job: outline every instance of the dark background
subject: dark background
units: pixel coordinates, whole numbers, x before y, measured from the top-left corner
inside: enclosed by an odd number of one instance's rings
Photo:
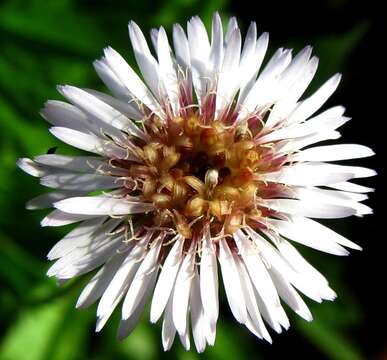
[[[387,359],[385,295],[385,235],[382,230],[385,222],[384,131],[386,119],[385,102],[385,64],[383,52],[386,44],[383,11],[373,3],[342,0],[316,1],[257,1],[254,9],[252,2],[219,0],[212,1],[186,0],[152,1],[77,1],[9,0],[0,2],[0,296],[0,360],[135,359],[175,358],[185,360],[201,358],[212,359],[269,359],[303,357],[317,359]],[[320,69],[312,86],[313,90],[335,72],[343,72],[342,84],[327,105],[343,104],[352,120],[342,128],[342,142],[370,145],[377,156],[352,163],[377,169],[379,176],[360,182],[376,189],[367,203],[374,208],[375,214],[367,217],[333,221],[328,224],[363,247],[363,252],[353,251],[349,257],[341,258],[300,248],[306,258],[326,275],[339,296],[336,301],[317,304],[307,300],[315,319],[312,323],[307,323],[288,312],[292,326],[288,332],[273,336],[273,345],[265,344],[232,320],[228,307],[223,303],[216,344],[199,357],[194,351],[186,354],[176,338],[173,350],[165,355],[161,350],[160,327],[150,325],[146,316],[129,338],[122,342],[115,341],[117,316],[110,321],[101,334],[94,335],[95,306],[85,311],[73,310],[75,300],[88,277],[76,280],[61,289],[44,275],[48,267],[44,255],[67,229],[41,229],[38,224],[45,211],[29,212],[24,209],[24,202],[43,191],[35,181],[14,167],[16,159],[22,156],[32,157],[58,145],[58,153],[71,151],[48,134],[47,125],[38,113],[45,99],[60,99],[54,85],[66,83],[82,87],[104,89],[93,70],[91,61],[101,56],[103,46],[110,45],[121,53],[134,65],[127,35],[127,21],[133,18],[147,33],[153,26],[164,25],[169,33],[174,22],[184,23],[191,15],[200,14],[208,27],[214,10],[219,10],[224,20],[230,15],[236,15],[242,29],[246,30],[250,21],[257,21],[259,31],[270,31],[270,53],[280,46],[300,48],[310,43],[320,59]]]

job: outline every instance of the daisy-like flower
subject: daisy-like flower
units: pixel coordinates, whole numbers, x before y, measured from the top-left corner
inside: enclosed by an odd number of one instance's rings
[[[313,318],[299,292],[316,301],[333,300],[336,296],[325,278],[302,257],[294,245],[300,244],[335,255],[348,255],[346,247],[360,250],[359,246],[319,223],[314,218],[339,218],[369,214],[372,209],[361,203],[372,189],[348,181],[374,175],[374,171],[367,168],[334,164],[332,161],[366,157],[374,154],[369,148],[357,144],[315,145],[320,142],[340,138],[338,128],[348,121],[342,105],[318,112],[337,87],[341,76],[335,74],[311,96],[300,100],[317,70],[318,62],[309,45],[293,57],[291,50],[279,48],[260,71],[268,43],[268,33],[258,36],[255,23],[251,23],[243,43],[236,19],[231,17],[224,35],[219,14],[214,14],[210,38],[200,18],[194,17],[187,23],[187,34],[179,24],[173,27],[173,47],[169,42],[164,28],[152,29],[153,54],[139,27],[133,22],[129,22],[129,34],[142,78],[135,72],[116,51],[109,47],[104,50],[104,57],[94,63],[95,69],[113,96],[96,91],[61,85],[58,91],[70,102],[48,101],[41,113],[53,126],[49,132],[65,143],[94,154],[90,156],[39,155],[33,159],[20,159],[18,165],[29,174],[40,178],[40,184],[56,190],[32,199],[26,206],[30,209],[52,207],[56,208],[42,220],[42,226],[60,226],[79,222],[48,254],[49,259],[55,261],[47,273],[61,282],[97,270],[78,298],[77,307],[84,308],[98,301],[97,316],[97,331],[101,330],[118,304],[123,315],[117,336],[124,339],[133,329],[150,300],[150,321],[155,324],[162,316],[162,340],[165,351],[170,348],[177,333],[185,349],[190,349],[190,328],[197,351],[214,344],[219,310],[218,288],[220,273],[230,309],[236,320],[257,336],[271,342],[268,326],[278,333],[290,324],[281,303],[285,303],[308,322]]]

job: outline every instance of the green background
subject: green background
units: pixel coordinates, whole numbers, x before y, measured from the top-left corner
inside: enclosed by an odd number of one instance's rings
[[[127,21],[133,18],[147,33],[152,27],[164,25],[169,33],[174,22],[184,23],[191,16],[198,13],[209,26],[213,11],[220,10],[224,20],[230,15],[240,16],[242,30],[246,30],[249,20],[256,20],[260,30],[272,33],[271,52],[278,46],[289,46],[298,49],[311,42],[320,58],[321,66],[313,88],[339,70],[347,77],[333,103],[344,101],[347,106],[354,105],[354,130],[343,133],[351,140],[377,147],[376,141],[362,124],[363,113],[356,100],[359,92],[369,91],[359,79],[364,79],[363,71],[374,74],[364,61],[363,49],[368,45],[375,25],[368,9],[353,12],[351,3],[343,0],[317,3],[316,11],[309,9],[307,3],[282,10],[279,3],[252,11],[248,4],[223,0],[208,1],[190,0],[152,1],[110,1],[35,0],[31,1],[11,0],[0,3],[0,283],[0,360],[135,359],[175,358],[184,360],[197,359],[263,359],[302,356],[326,359],[366,359],[383,357],[383,332],[376,331],[372,324],[377,313],[372,302],[376,290],[370,285],[375,244],[367,240],[377,227],[376,220],[350,220],[332,224],[342,233],[353,238],[368,250],[345,259],[301,249],[307,258],[326,274],[339,296],[338,301],[316,304],[306,300],[316,320],[309,324],[289,312],[292,326],[287,333],[273,336],[273,345],[263,343],[231,319],[230,312],[224,300],[215,345],[199,356],[193,351],[185,353],[177,338],[171,352],[164,354],[161,347],[160,326],[151,326],[146,314],[137,328],[126,340],[119,342],[115,336],[118,322],[117,313],[99,335],[94,333],[96,306],[80,311],[74,309],[76,298],[89,276],[74,280],[62,288],[56,286],[55,281],[44,277],[49,265],[44,255],[68,229],[40,228],[38,223],[46,211],[29,212],[23,207],[26,201],[44,191],[36,181],[15,167],[16,158],[44,153],[53,146],[59,146],[57,153],[72,151],[48,134],[48,125],[38,114],[46,99],[61,99],[55,89],[55,84],[67,84],[105,90],[90,63],[101,56],[103,47],[110,45],[122,54],[134,65],[127,34]],[[285,21],[286,11],[296,16],[293,24]],[[304,19],[299,10],[309,12]],[[320,14],[323,20],[314,22]],[[366,100],[364,108],[370,105]]]

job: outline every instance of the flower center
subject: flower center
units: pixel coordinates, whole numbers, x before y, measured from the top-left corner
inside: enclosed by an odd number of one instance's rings
[[[155,209],[152,216],[153,226],[173,227],[186,238],[192,238],[196,230],[200,232],[207,224],[213,236],[222,231],[226,234],[232,234],[248,221],[253,221],[261,217],[262,213],[255,203],[261,186],[266,186],[259,179],[259,173],[272,166],[265,158],[268,150],[254,142],[254,137],[258,130],[257,123],[253,125],[243,124],[228,126],[219,121],[207,122],[194,113],[189,116],[172,118],[163,124],[158,117],[154,116],[144,122],[150,140],[144,145],[138,144],[136,150],[144,165],[132,164],[128,167],[129,175],[136,180],[136,189],[140,191],[145,201],[154,203]]]

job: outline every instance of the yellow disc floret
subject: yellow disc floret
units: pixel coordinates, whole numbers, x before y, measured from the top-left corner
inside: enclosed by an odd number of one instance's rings
[[[156,210],[152,216],[153,225],[172,227],[185,238],[191,238],[196,230],[209,225],[213,235],[220,231],[230,235],[242,226],[245,218],[253,214],[256,218],[259,213],[255,206],[259,183],[255,174],[259,166],[262,150],[254,141],[246,123],[231,126],[227,126],[220,121],[204,122],[198,114],[192,114],[184,118],[180,116],[169,120],[164,124],[156,115],[147,120],[144,124],[151,140],[145,145],[137,144],[138,151],[145,165],[131,164],[128,169],[131,176],[140,184],[141,194],[145,200],[153,203]]]

